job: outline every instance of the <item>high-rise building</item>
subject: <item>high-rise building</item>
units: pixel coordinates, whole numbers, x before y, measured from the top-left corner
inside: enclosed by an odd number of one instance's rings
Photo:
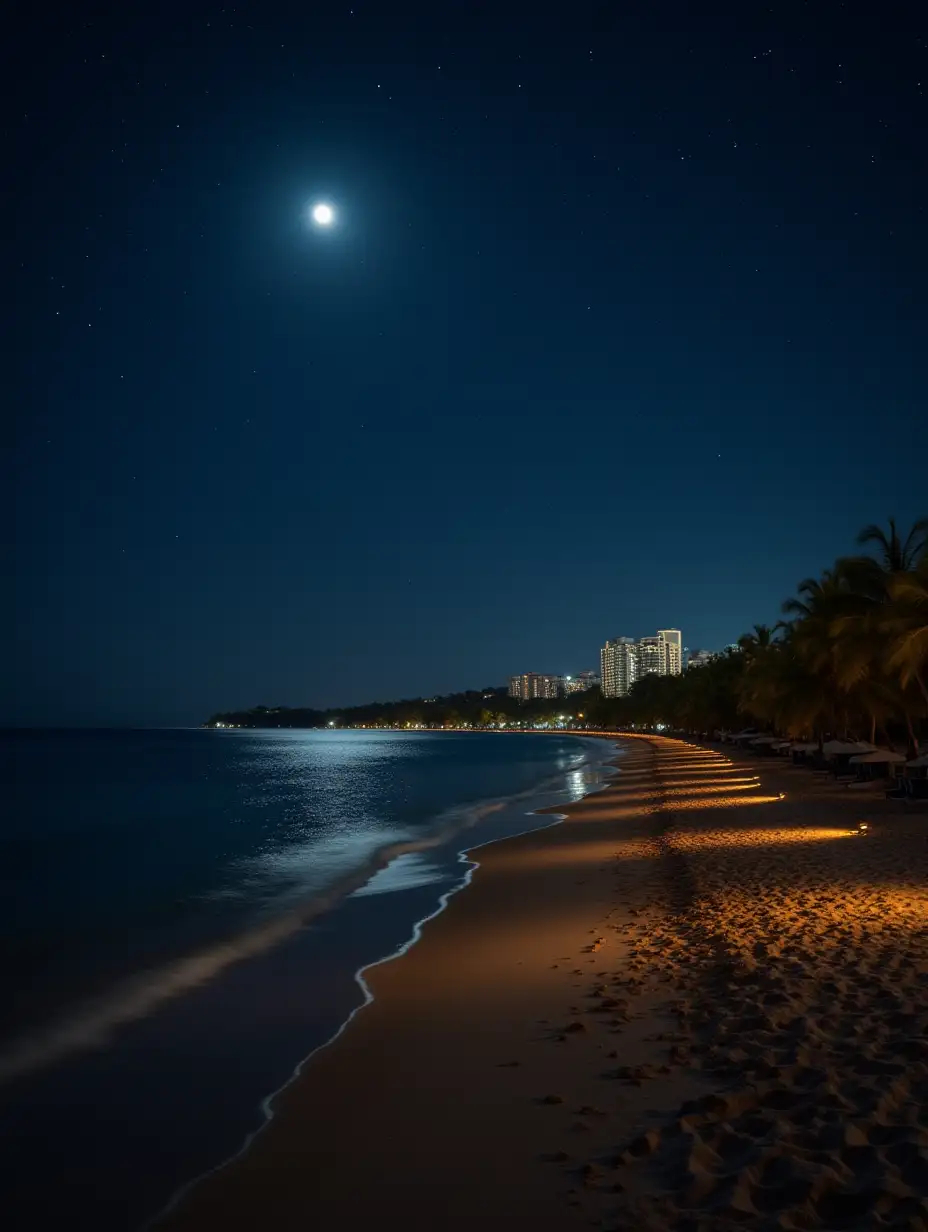
[[[592,671],[583,671],[574,676],[568,675],[564,676],[564,691],[565,695],[581,692],[600,685],[600,676]]]
[[[540,699],[555,699],[561,695],[564,685],[564,678],[556,675],[536,673],[526,673],[510,677],[509,686],[509,696],[525,701]]]
[[[683,658],[682,635],[681,631],[677,629],[667,629],[657,631],[662,647],[662,675],[681,675],[683,668]]]
[[[619,697],[627,695],[632,685],[639,675],[639,657],[638,646],[634,639],[626,637],[621,637],[607,641],[601,652],[601,681],[603,697]]]
[[[648,636],[640,639],[638,643],[639,678],[649,674],[665,675],[665,649],[660,636]]]
[[[637,641],[626,637],[609,640],[601,651],[602,681],[603,695],[607,697],[625,696],[636,681],[647,675],[680,675],[683,669],[683,656],[682,635],[679,629],[659,630],[656,636],[644,637]]]
[[[687,669],[703,666],[711,661],[716,657],[714,653],[706,650],[695,650],[690,653]]]

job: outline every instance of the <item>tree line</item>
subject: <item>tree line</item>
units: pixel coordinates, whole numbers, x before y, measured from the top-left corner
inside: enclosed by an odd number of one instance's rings
[[[870,524],[858,535],[859,554],[841,558],[818,577],[805,579],[783,606],[783,618],[774,625],[757,625],[732,648],[674,678],[648,675],[635,682],[626,698],[603,698],[598,688],[557,700],[518,701],[496,685],[431,699],[418,698],[332,710],[258,706],[250,710],[215,715],[207,722],[248,727],[323,727],[327,726],[410,727],[481,727],[557,725],[565,716],[570,725],[597,730],[664,726],[697,734],[751,725],[792,738],[821,739],[832,734],[916,749],[928,736],[928,517],[903,535],[891,518],[886,529]]]
[[[211,716],[206,726],[215,726],[220,723],[242,727],[285,728],[362,726],[379,728],[414,727],[469,727],[532,726],[539,723],[556,724],[562,715],[582,724],[586,720],[585,707],[601,700],[598,689],[575,694],[568,698],[522,702],[509,696],[506,687],[488,686],[480,690],[470,690],[434,698],[417,698],[388,702],[375,702],[353,707],[326,710],[260,706],[241,711],[221,713]]]

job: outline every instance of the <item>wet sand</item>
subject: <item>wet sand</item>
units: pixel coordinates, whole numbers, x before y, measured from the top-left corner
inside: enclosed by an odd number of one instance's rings
[[[651,737],[629,740],[616,784],[572,806],[567,822],[480,849],[475,877],[405,954],[366,973],[375,998],[274,1102],[274,1118],[244,1156],[196,1186],[160,1228],[520,1228],[928,1227],[928,816],[901,814],[885,803],[809,787],[806,773],[733,761],[722,753]],[[868,835],[851,835],[851,824],[870,814]]]

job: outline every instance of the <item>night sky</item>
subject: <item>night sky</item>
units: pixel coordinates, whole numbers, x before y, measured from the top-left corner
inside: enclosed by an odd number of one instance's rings
[[[757,621],[773,622],[798,581],[850,550],[862,524],[925,514],[928,20],[917,6],[837,3],[545,5],[546,16],[498,4],[378,4],[282,5],[269,0],[224,9],[196,4],[36,10],[7,35],[4,402],[10,411],[3,722],[34,724],[197,724],[215,710],[255,704],[337,705],[503,683],[511,672],[596,668],[603,639],[679,626],[689,647],[720,648]],[[307,213],[320,200],[335,206],[336,225],[314,229]]]

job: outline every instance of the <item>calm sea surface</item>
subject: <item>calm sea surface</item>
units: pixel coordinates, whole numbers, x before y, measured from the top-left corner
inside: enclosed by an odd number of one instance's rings
[[[76,1211],[99,1232],[136,1229],[190,1179],[228,1158],[263,1121],[262,1101],[365,1000],[357,970],[408,943],[417,924],[469,875],[461,849],[552,822],[531,810],[576,799],[602,782],[609,743],[553,734],[415,733],[173,730],[150,732],[27,732],[2,736],[4,805],[0,819],[0,951],[6,996],[0,999],[0,1224],[7,1228],[36,1228],[73,1222]]]

